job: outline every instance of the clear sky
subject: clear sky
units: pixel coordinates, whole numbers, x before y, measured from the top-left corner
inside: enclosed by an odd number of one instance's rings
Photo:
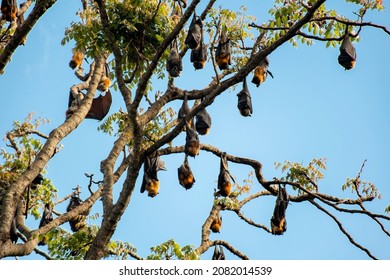
[[[368,159],[360,179],[369,180],[379,188],[383,198],[367,205],[368,210],[383,214],[390,201],[388,170],[390,151],[390,112],[388,108],[390,103],[389,64],[390,36],[378,29],[366,28],[361,32],[361,41],[356,45],[357,63],[354,69],[346,71],[337,63],[338,49],[326,49],[324,43],[316,42],[312,47],[284,45],[269,56],[270,70],[275,77],[257,88],[249,82],[254,114],[249,118],[242,117],[237,110],[237,89],[221,95],[208,109],[213,121],[210,135],[199,137],[202,143],[214,145],[232,155],[252,158],[262,162],[265,179],[281,176],[274,168],[274,162],[292,161],[307,164],[314,158],[327,158],[326,178],[320,182],[320,191],[335,196],[356,198],[350,191],[342,192],[341,188],[347,177],[356,177],[364,160]],[[73,44],[61,46],[65,28],[75,17],[76,11],[82,7],[79,0],[59,2],[45,14],[28,37],[26,45],[18,48],[0,79],[3,108],[0,112],[0,134],[2,138],[15,120],[23,120],[30,111],[52,122],[42,128],[47,134],[65,120],[69,89],[77,80],[68,65]],[[113,238],[129,242],[138,248],[138,253],[145,258],[150,252],[149,248],[173,238],[182,246],[189,244],[198,246],[201,236],[201,227],[211,210],[219,167],[219,159],[202,150],[198,157],[189,161],[196,178],[195,186],[186,192],[177,182],[177,169],[183,161],[184,155],[163,156],[168,171],[159,172],[160,194],[153,199],[139,192],[139,181],[130,204],[121,220]],[[220,234],[211,234],[210,239],[224,239],[253,259],[368,259],[367,255],[350,243],[331,219],[308,203],[290,203],[287,212],[288,230],[283,236],[274,236],[244,223],[232,213],[223,212],[223,226]],[[94,173],[96,181],[100,179],[100,161],[106,157],[114,138],[97,131],[99,123],[94,120],[85,120],[73,133],[62,142],[65,148],[48,163],[47,175],[59,190],[59,198],[69,194],[76,185],[83,186],[81,198],[85,199],[88,195],[86,173]],[[390,259],[389,238],[381,231],[376,223],[362,216],[333,212],[357,242],[370,249],[375,256],[381,259]],[[181,77],[175,79],[175,85],[185,89],[200,89],[207,85],[213,72],[210,61],[202,71],[194,71],[187,52]],[[248,14],[256,16],[258,25],[265,22],[273,1],[231,1],[217,1],[215,7],[237,8],[242,4],[248,7]],[[269,226],[275,199],[271,197],[257,200],[243,213],[256,222]],[[390,12],[386,9],[380,13],[368,13],[365,20],[390,27]],[[242,182],[251,170],[229,162],[229,167],[237,182]],[[124,107],[120,93],[113,90],[113,103],[110,114]],[[153,82],[154,90],[166,91],[166,80]],[[345,12],[354,5],[329,2]],[[175,146],[184,144],[184,133],[174,141]],[[256,181],[251,192],[263,189]],[[210,249],[202,258],[210,260],[212,253]],[[65,211],[66,204],[55,207],[57,211]],[[173,106],[177,109],[181,104],[178,100]],[[28,259],[42,257],[32,254]],[[235,259],[229,252],[226,258]],[[122,186],[120,180],[117,190]],[[92,212],[98,211],[99,205]]]

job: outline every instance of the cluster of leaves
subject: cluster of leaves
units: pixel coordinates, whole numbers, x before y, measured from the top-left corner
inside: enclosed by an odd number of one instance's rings
[[[156,52],[156,50],[173,27],[173,22],[170,16],[171,9],[166,3],[162,4],[156,0],[150,1],[130,0],[132,1],[116,0],[106,1],[106,6],[109,23],[108,29],[114,38],[123,55],[122,65],[125,79],[129,79],[137,68],[135,77],[138,78]],[[73,40],[76,41],[76,49],[82,50],[87,56],[93,59],[100,53],[105,52],[111,52],[110,42],[105,34],[101,23],[97,5],[94,1],[85,11],[79,11],[80,21],[76,22],[72,22],[70,27],[66,29],[65,36],[62,41],[63,45]],[[160,68],[164,66],[166,62],[162,60]],[[130,87],[135,84],[129,84]],[[171,3],[174,1],[167,1]]]
[[[358,195],[364,194],[365,196],[376,197],[380,199],[381,199],[381,196],[378,190],[374,184],[368,181],[362,180],[359,178],[347,178],[345,184],[343,184],[342,189],[343,191],[347,189],[351,189],[351,192],[357,192],[360,194]]]
[[[38,153],[42,148],[43,144],[39,138],[33,136],[40,133],[37,130],[40,125],[50,122],[46,119],[40,118],[33,119],[34,114],[29,114],[23,122],[15,121],[13,124],[13,129],[8,132],[6,138],[10,143],[7,145],[13,149],[9,151],[2,149],[0,151],[0,155],[2,158],[3,162],[0,166],[0,202],[7,189],[28,167]],[[57,190],[49,178],[45,178],[38,188],[34,189],[30,189],[29,198],[29,207],[27,213],[29,215],[33,215],[36,219],[40,218],[39,208],[58,196],[57,195]],[[25,201],[27,201],[27,193],[25,193]],[[42,169],[42,174],[44,175],[46,171]]]
[[[338,14],[336,10],[328,9],[324,3],[315,13],[312,19],[304,25],[301,31],[305,33],[308,36],[303,36],[299,35],[291,39],[290,38],[290,43],[296,47],[298,47],[298,40],[303,44],[312,45],[314,41],[310,36],[326,39],[326,47],[336,47],[340,42],[339,38],[343,35],[346,29],[346,25],[342,21],[348,22],[350,20],[346,17]],[[269,14],[274,17],[263,27],[269,29],[269,35],[267,45],[271,45],[288,31],[289,28],[305,14],[306,8],[300,1],[291,1],[277,0],[273,8],[269,10]],[[357,4],[359,7],[355,13],[357,16],[357,21],[362,19],[367,10],[379,10],[383,9],[382,1],[376,0],[346,0],[346,2]],[[359,36],[352,39],[359,41]],[[309,1],[309,5],[314,1]]]
[[[282,164],[283,163],[275,163],[276,170],[277,169],[281,168],[282,173],[286,173],[286,176],[281,178],[282,181],[287,181],[298,184],[309,191],[317,191],[318,181],[324,178],[323,171],[327,170],[326,169],[326,159],[320,158],[322,159],[313,159],[307,166],[303,166],[302,164],[294,162],[286,161]],[[298,189],[298,194],[303,194],[302,190]],[[293,186],[293,189],[296,190],[297,188]]]
[[[151,248],[152,254],[147,257],[147,259],[152,260],[170,260],[174,259],[181,260],[195,260],[199,259],[199,256],[194,249],[193,245],[189,245],[182,247],[172,239],[161,244]]]
[[[160,111],[158,115],[148,123],[147,123],[143,129],[143,148],[147,148],[173,128],[176,122],[177,121],[173,118],[176,114],[173,109],[170,107]],[[127,114],[121,112],[117,112],[108,117],[99,127],[98,129],[107,134],[117,136],[125,131],[128,125],[128,120]],[[133,146],[131,140],[128,144],[129,147]],[[131,137],[128,138],[131,139]]]

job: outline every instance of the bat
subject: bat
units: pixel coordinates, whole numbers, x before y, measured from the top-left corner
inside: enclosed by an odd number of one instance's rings
[[[283,188],[279,185],[278,195],[277,196],[274,209],[273,215],[271,219],[271,230],[272,234],[277,235],[282,235],[287,229],[287,224],[285,215],[286,211],[289,201],[289,197],[286,190],[285,185]]]
[[[212,260],[225,260],[225,256],[224,253],[223,248],[220,244],[218,250],[218,245],[215,245],[213,256],[212,255]]]
[[[16,220],[15,217],[12,221],[10,231],[10,238],[13,243],[16,243],[18,239],[17,228],[16,224]]]
[[[48,203],[46,203],[44,207],[44,210],[39,224],[39,228],[40,228],[44,226],[50,222],[53,221],[53,210],[50,204]],[[43,245],[46,245],[46,239],[44,236],[41,241],[37,244],[41,246]]]
[[[222,225],[222,218],[219,212],[218,215],[213,221],[210,226],[210,230],[215,233],[219,233]]]
[[[187,95],[188,94],[184,93],[183,102],[181,107],[178,112],[178,119],[180,120],[184,119],[189,112],[190,112],[190,108],[189,108]]]
[[[168,56],[166,65],[166,69],[171,77],[175,78],[180,76],[182,69],[183,71],[182,61],[181,57],[180,57],[176,40],[174,40],[171,45],[169,56]]]
[[[17,18],[17,13],[18,9],[16,0],[2,0],[1,4],[1,8],[2,18],[3,19],[10,22],[15,21]]]
[[[228,163],[226,158],[226,154],[225,153],[221,155],[220,166],[220,170],[218,178],[218,190],[217,194],[222,195],[220,196],[226,197],[230,195],[232,184],[230,180],[230,179],[234,180],[230,173],[228,169]]]
[[[267,57],[260,61],[259,65],[255,68],[254,73],[254,75],[251,82],[255,84],[258,87],[265,81],[268,75],[268,74],[273,78],[274,78],[272,72],[271,73],[268,69],[269,65],[269,61]]]
[[[206,109],[202,109],[204,110],[199,111],[195,117],[196,118],[195,127],[197,132],[201,135],[206,135],[209,133],[211,126],[211,118]]]
[[[35,190],[36,189],[38,185],[42,184],[42,183],[44,179],[42,175],[40,174],[38,174],[34,179],[31,184],[31,189]]]
[[[178,6],[174,5],[174,7],[171,14],[171,18],[175,25],[179,22],[183,15],[182,9],[180,5]]]
[[[186,136],[185,151],[186,155],[193,157],[197,156],[199,154],[200,146],[199,138],[197,133],[195,129],[188,124],[188,122],[186,122]]]
[[[91,107],[85,118],[91,119],[95,119],[99,121],[101,121],[108,113],[110,109],[112,102],[112,96],[110,90],[106,90],[108,91],[104,95],[100,94],[99,97],[93,99]],[[75,99],[70,91],[68,105],[68,109],[66,112],[66,119],[68,119],[72,114],[74,112],[69,109],[72,107],[72,103],[76,100]]]
[[[189,164],[188,161],[188,157],[189,156],[185,155],[185,159],[183,163],[178,169],[178,177],[180,185],[184,187],[186,190],[191,189],[196,180],[195,179]]]
[[[108,89],[111,84],[111,80],[109,78],[110,74],[108,65],[109,64],[105,63],[104,69],[105,73],[102,76],[97,88],[99,91],[104,92],[108,91]]]
[[[144,194],[145,190],[148,191],[148,196],[154,198],[157,194],[158,196],[159,186],[159,180],[157,174],[158,171],[162,170],[166,170],[165,163],[161,160],[159,156],[158,155],[154,157],[149,157],[148,155],[145,159],[144,164],[144,173],[140,191]]]
[[[185,40],[185,44],[191,49],[197,49],[201,46],[203,34],[203,23],[201,19],[196,15],[195,11],[191,22],[189,28],[186,39]]]
[[[87,210],[82,213],[69,220],[69,224],[73,232],[77,232],[78,231],[86,226],[85,220],[89,214],[89,210]],[[66,209],[67,213],[74,209],[78,206],[83,204],[83,202],[78,196],[74,195],[70,198],[70,201]]]
[[[190,108],[188,104],[188,100],[186,92],[184,93],[183,102],[181,108],[179,109],[178,116],[178,120],[180,120],[184,119],[189,112],[190,112]],[[189,125],[192,126],[193,124],[193,119],[191,118],[192,119],[188,120]],[[184,126],[183,130],[187,129]]]
[[[219,43],[218,43],[215,55],[215,59],[218,66],[220,70],[224,70],[229,68],[228,67],[231,63],[231,56],[230,39],[228,38],[225,30],[222,30],[219,39]]]
[[[346,32],[345,36],[340,47],[340,53],[338,57],[338,63],[346,69],[344,70],[348,70],[353,69],[356,63],[356,51],[350,39],[349,35],[346,30]]]
[[[253,112],[252,104],[251,100],[251,96],[247,86],[246,79],[246,77],[243,82],[243,89],[237,94],[238,98],[238,102],[237,106],[241,115],[245,117],[250,116]]]
[[[195,69],[196,70],[203,69],[205,64],[207,60],[207,46],[202,42],[199,48],[191,50],[190,62],[192,62]]]
[[[82,52],[78,51],[74,51],[73,55],[69,63],[69,67],[72,69],[80,68],[82,64],[84,58],[84,54]]]

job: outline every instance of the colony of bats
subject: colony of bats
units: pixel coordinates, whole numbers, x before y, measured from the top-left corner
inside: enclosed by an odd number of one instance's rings
[[[178,121],[184,120],[185,124],[183,130],[186,134],[184,149],[185,158],[183,163],[178,169],[178,182],[186,190],[191,189],[196,181],[188,161],[188,156],[195,158],[199,153],[200,148],[199,135],[207,135],[211,127],[211,118],[205,108],[198,112],[194,119],[185,119],[191,110],[188,104],[188,98],[185,92],[182,105],[178,113]],[[204,42],[203,25],[202,19],[194,12],[184,43],[191,50],[190,61],[196,71],[204,68],[208,59],[207,46]],[[112,96],[109,88],[111,84],[109,67],[106,63],[97,89],[103,93],[93,100],[86,118],[101,120],[108,114],[112,101]],[[156,153],[154,156],[146,156],[144,163],[144,172],[141,187],[141,193],[147,191],[149,197],[155,197],[159,192],[159,183],[157,172],[166,169],[164,163]],[[272,234],[281,235],[287,230],[286,214],[289,198],[285,186],[279,186],[273,214],[270,220]],[[228,69],[232,62],[232,54],[230,40],[226,28],[221,27],[218,43],[215,49],[215,63],[221,71]],[[227,154],[223,153],[220,158],[220,169],[218,177],[216,196],[229,197],[234,180],[228,169]],[[338,57],[338,63],[347,70],[354,68],[356,61],[356,51],[351,41],[347,26]],[[182,57],[180,55],[177,39],[173,39],[166,62],[166,70],[171,78],[176,78],[180,76],[183,69]],[[247,117],[253,114],[251,95],[245,77],[242,82],[242,90],[237,94],[238,100],[237,108],[242,116]],[[18,22],[18,26],[23,23],[23,14],[18,16],[18,9],[16,0],[2,0],[1,5],[2,19],[11,22]],[[255,67],[251,82],[258,87],[266,81],[268,74],[273,78],[273,74],[268,70],[269,62],[267,56]],[[77,71],[76,76],[84,82],[90,79],[89,75],[82,76],[84,56],[83,50],[75,49],[69,64],[70,68]],[[68,106],[66,114],[67,119],[72,115],[80,104],[85,94],[82,90],[76,88],[76,92],[70,92]],[[69,221],[71,229],[74,233],[85,227],[85,220],[89,213],[89,209]],[[46,203],[39,226],[42,227],[53,220],[53,211],[51,203]],[[219,233],[222,226],[222,218],[219,212],[217,216],[211,223],[210,230],[215,233]],[[176,1],[178,6],[173,9],[177,22],[187,4],[186,0]],[[77,194],[70,198],[67,212],[84,203]],[[212,260],[224,260],[225,256],[221,245],[216,245]],[[29,186],[33,191],[44,181],[40,173]],[[16,243],[18,238],[15,219],[10,230],[12,242]],[[39,245],[45,245],[46,241],[43,236],[40,240]]]

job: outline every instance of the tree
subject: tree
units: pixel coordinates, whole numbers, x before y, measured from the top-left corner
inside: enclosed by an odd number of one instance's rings
[[[101,259],[107,257],[128,258],[199,258],[210,253],[214,245],[221,245],[236,257],[245,259],[250,257],[240,247],[240,239],[252,234],[241,236],[241,228],[251,228],[282,243],[290,229],[299,220],[290,214],[296,204],[311,212],[318,209],[334,222],[340,235],[369,258],[378,258],[371,250],[357,241],[338,216],[345,213],[372,221],[370,228],[377,228],[386,236],[390,235],[384,226],[390,217],[367,209],[380,195],[375,185],[363,179],[369,160],[354,164],[355,172],[340,186],[353,192],[350,197],[343,194],[333,195],[331,190],[324,191],[321,181],[327,168],[325,158],[316,158],[300,164],[304,159],[276,163],[276,171],[245,150],[245,146],[226,145],[225,137],[234,137],[236,142],[248,143],[242,134],[252,142],[258,142],[258,149],[267,149],[266,143],[278,147],[278,139],[291,136],[290,132],[274,130],[274,135],[256,135],[273,141],[250,139],[251,133],[244,130],[234,130],[233,119],[240,119],[239,125],[243,127],[249,120],[237,114],[212,114],[214,107],[229,106],[234,111],[237,105],[228,103],[232,90],[236,95],[242,88],[245,77],[252,95],[254,111],[252,119],[257,113],[255,90],[270,89],[282,80],[274,67],[280,49],[290,43],[296,47],[300,43],[311,46],[316,40],[327,47],[338,48],[348,31],[353,44],[357,43],[363,30],[380,30],[382,36],[390,33],[384,25],[365,20],[372,14],[383,9],[382,1],[348,1],[337,9],[347,9],[349,17],[343,16],[324,1],[275,1],[274,5],[260,7],[269,12],[264,24],[248,15],[246,9],[228,10],[224,5],[217,7],[216,1],[193,1],[181,9],[176,1],[134,1],[94,1],[87,3],[87,8],[79,11],[77,17],[66,30],[63,44],[74,44],[73,51],[81,51],[87,59],[69,82],[64,92],[75,90],[74,98],[81,91],[83,99],[72,107],[65,122],[63,112],[58,126],[46,133],[41,125],[47,123],[46,119],[29,117],[23,122],[14,122],[6,137],[7,148],[2,150],[3,162],[1,169],[0,256],[27,256],[35,249],[47,258]],[[195,185],[182,196],[176,170],[184,160],[185,136],[191,129],[187,124],[204,108],[212,115],[212,131],[217,137],[208,143],[208,136],[200,135],[200,154],[188,160],[196,179]],[[56,1],[36,1],[23,24],[2,22],[0,68],[7,74],[5,67],[25,36],[32,30],[40,17],[49,13]],[[121,107],[111,111],[98,126],[103,138],[83,138],[80,131],[95,121],[86,118],[103,76],[108,76],[113,84],[111,88],[113,99]],[[116,230],[121,226],[130,225],[129,234],[137,233],[158,240],[163,237],[150,223],[158,218],[175,232],[187,234],[190,228],[197,228],[195,245],[168,237],[158,242],[149,239],[144,246],[153,247],[151,255],[137,253],[130,237],[114,242]],[[185,43],[189,24],[195,11],[202,21],[209,59],[205,67],[209,70],[205,76],[188,63],[191,51]],[[272,236],[270,222],[279,188],[286,187],[290,202],[286,213],[289,229],[284,236]],[[166,162],[167,172],[157,172],[160,181],[160,194],[152,198],[138,192],[143,180],[156,183],[156,175],[146,168],[157,155]],[[232,53],[232,62],[227,70],[221,71],[214,61],[221,30],[227,31]],[[180,77],[170,77],[165,68],[173,41],[178,42],[184,66]],[[223,157],[227,159],[228,178],[234,184],[232,192],[226,196],[218,195],[216,181]],[[220,213],[223,218],[222,233],[229,232],[229,222],[244,220],[225,240],[210,232],[211,223]],[[257,88],[251,82],[255,68],[263,63],[267,56],[271,58],[268,69],[273,75]],[[95,167],[84,166],[83,158],[66,149],[78,144],[88,157],[96,150],[105,149],[103,158],[95,160]],[[47,203],[54,207],[53,220],[39,228],[38,222]],[[180,217],[179,208],[188,214],[202,210],[202,223],[191,219],[174,222]],[[193,106],[183,119],[178,119],[176,113],[186,97]],[[280,101],[266,105],[284,119],[290,118]],[[76,172],[79,180],[71,186],[50,181],[58,176],[68,180]],[[70,196],[85,196],[80,206],[67,211]],[[166,212],[156,207],[164,192],[176,200],[160,204]],[[14,220],[20,242],[12,244],[10,231]],[[80,229],[73,233],[66,228],[69,221],[80,224]],[[26,1],[18,13],[19,18],[34,3]],[[45,179],[34,189],[31,183],[41,173]],[[47,244],[48,252],[42,253],[37,244],[43,241]],[[313,224],[319,215],[316,211],[314,217],[300,222]],[[308,235],[302,228],[299,241],[304,242]],[[183,79],[186,75],[194,85],[189,89]],[[167,173],[174,174],[175,180],[162,180]],[[302,76],[306,74],[303,63],[298,68]],[[300,138],[310,136],[310,126]],[[342,70],[336,56],[332,63]],[[84,218],[89,215],[88,226],[83,226]],[[169,190],[167,185],[179,185],[176,189]],[[251,129],[259,129],[259,123],[253,123]],[[109,74],[104,73],[106,62],[110,70]],[[68,103],[68,93],[60,101]],[[342,72],[345,77],[356,69]],[[335,88],[341,94],[347,88]],[[209,160],[208,168],[199,168]],[[94,141],[104,139],[104,146]],[[355,141],[356,130],[349,141]],[[314,110],[307,117],[316,117]],[[272,115],[267,121],[272,127]],[[123,219],[129,214],[131,221]],[[308,225],[309,236],[313,229]],[[173,158],[175,164],[167,164]],[[68,152],[71,158],[63,157]]]

